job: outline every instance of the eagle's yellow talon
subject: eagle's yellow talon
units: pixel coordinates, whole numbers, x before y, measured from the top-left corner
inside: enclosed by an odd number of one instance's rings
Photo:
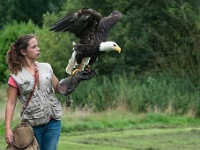
[[[78,73],[79,69],[75,69],[72,73],[73,76],[77,71]]]
[[[91,71],[91,67],[92,66],[88,65],[83,69],[86,71]]]

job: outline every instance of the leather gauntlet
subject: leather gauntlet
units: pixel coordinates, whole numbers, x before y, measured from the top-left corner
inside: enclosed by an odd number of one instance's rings
[[[96,76],[96,72],[91,70],[92,71],[81,71],[77,72],[72,76],[67,77],[69,78],[65,78],[60,81],[59,80],[58,87],[57,89],[60,94],[64,94],[66,96],[72,92],[78,85],[81,81],[85,80],[89,80],[95,76]]]

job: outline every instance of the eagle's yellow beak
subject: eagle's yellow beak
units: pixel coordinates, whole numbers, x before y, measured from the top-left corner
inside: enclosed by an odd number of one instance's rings
[[[120,53],[121,53],[121,48],[118,46],[116,46],[115,49],[117,51]]]

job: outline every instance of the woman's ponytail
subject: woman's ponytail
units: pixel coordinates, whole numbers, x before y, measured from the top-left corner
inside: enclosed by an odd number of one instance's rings
[[[8,64],[9,69],[11,73],[16,74],[19,72],[17,71],[21,71],[22,67],[21,69],[22,59],[20,58],[22,58],[21,54],[17,49],[16,51],[15,43],[12,43],[10,46],[9,50],[7,52],[7,56],[6,60]]]

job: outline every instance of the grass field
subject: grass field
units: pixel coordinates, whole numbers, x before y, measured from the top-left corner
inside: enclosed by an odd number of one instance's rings
[[[187,150],[200,150],[200,128],[194,127],[193,128],[183,127],[185,128],[179,127],[174,128],[171,127],[167,128],[156,128],[130,129],[115,131],[90,132],[85,133],[73,134],[62,134],[61,138],[60,138],[58,150],[65,150],[69,149],[74,150],[131,150]]]
[[[131,150],[196,150],[200,150],[200,119],[186,116],[176,116],[160,114],[153,113],[151,114],[135,114],[122,110],[112,110],[104,112],[98,113],[94,113],[87,111],[66,111],[64,110],[62,118],[62,131],[58,146],[58,150]],[[3,124],[4,124],[3,117],[0,120],[1,127],[0,128],[0,150],[5,150],[6,144],[5,145]],[[18,119],[14,119],[14,124],[16,123]]]
[[[172,126],[168,128],[153,128],[129,129],[114,131],[103,131],[99,132],[91,131],[93,132],[86,131],[88,132],[70,133],[71,134],[62,133],[59,141],[58,150],[131,150],[187,150],[200,150],[200,128],[196,127],[177,127],[173,128]],[[3,137],[1,135],[0,142],[0,150],[5,150],[5,145]]]

